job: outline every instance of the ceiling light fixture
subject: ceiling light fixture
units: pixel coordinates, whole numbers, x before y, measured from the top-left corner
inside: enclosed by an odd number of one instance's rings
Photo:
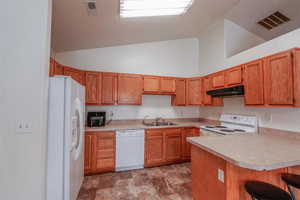
[[[125,18],[138,17],[162,16],[175,15],[181,15],[185,13],[192,5],[194,0],[120,0],[120,16]]]

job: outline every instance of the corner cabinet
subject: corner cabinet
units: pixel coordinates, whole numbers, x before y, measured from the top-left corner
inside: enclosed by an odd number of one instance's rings
[[[209,95],[207,95],[207,91],[209,91],[213,89],[212,86],[212,78],[214,78],[210,75],[203,77],[202,88],[203,105],[206,106],[223,106],[223,98],[219,98],[213,97]]]
[[[189,127],[187,127],[182,129],[182,160],[187,161],[189,161],[191,158],[191,145],[187,140],[188,137],[196,137],[200,136],[200,132],[199,128]]]
[[[85,154],[84,165],[84,170],[85,174],[92,174],[104,172],[113,171],[115,170],[115,148],[116,150],[115,143],[115,132],[111,131],[105,131],[101,132],[87,132],[85,136],[85,149],[84,156]]]
[[[127,74],[119,74],[118,77],[118,99],[117,103],[120,105],[141,105],[142,101],[142,86],[143,80],[141,75]]]

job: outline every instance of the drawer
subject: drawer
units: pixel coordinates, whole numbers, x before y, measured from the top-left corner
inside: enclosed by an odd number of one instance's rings
[[[104,159],[109,158],[114,158],[115,154],[114,150],[112,149],[108,149],[104,150],[97,150],[96,155],[97,159],[102,159],[106,158]]]
[[[97,149],[101,150],[102,149],[114,149],[115,143],[115,138],[108,138],[110,137],[105,138],[101,137],[97,137]]]
[[[96,162],[96,167],[97,169],[101,169],[114,168],[115,166],[115,162],[114,158],[108,158],[104,159],[97,159]]]
[[[164,133],[165,132],[167,134],[181,134],[181,129],[179,128],[174,128],[170,129],[165,129]]]
[[[146,130],[146,137],[150,137],[163,136],[163,130],[159,129],[154,129],[152,130]]]

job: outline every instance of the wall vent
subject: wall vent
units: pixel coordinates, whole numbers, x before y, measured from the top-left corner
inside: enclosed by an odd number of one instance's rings
[[[270,30],[281,25],[290,21],[290,18],[289,18],[280,12],[278,11],[274,13],[266,18],[265,18],[258,22],[258,24],[269,30]]]
[[[96,0],[87,0],[86,3],[86,7],[88,15],[89,16],[95,16],[97,15],[97,11]]]

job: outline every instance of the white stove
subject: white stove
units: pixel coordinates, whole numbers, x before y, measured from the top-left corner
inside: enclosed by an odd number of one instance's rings
[[[257,118],[256,116],[237,115],[231,114],[222,114],[220,119],[221,123],[220,125],[214,126],[206,125],[208,126],[200,126],[202,135],[212,135],[216,134],[221,135],[229,135],[247,133],[252,133],[257,132],[258,127]]]

